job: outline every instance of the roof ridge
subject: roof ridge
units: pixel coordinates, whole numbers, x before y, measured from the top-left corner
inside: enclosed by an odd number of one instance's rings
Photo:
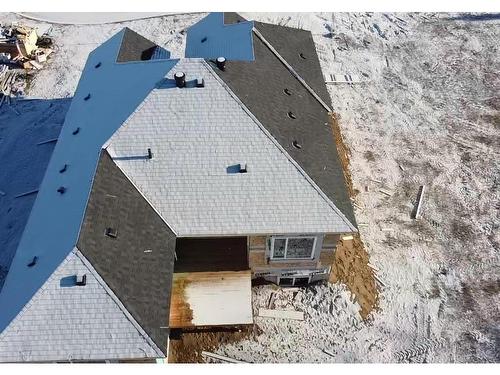
[[[97,271],[79,249],[75,246],[71,253],[74,253],[82,262],[85,266],[92,274],[96,279],[99,284],[100,284],[122,312],[123,312],[125,316],[137,330],[139,333],[154,350],[160,357],[166,356],[158,347],[140,325],[133,317],[116,295]]]
[[[256,27],[253,27],[252,31],[263,43],[280,61],[287,69],[304,87],[328,112],[334,112],[309,85],[295,70],[286,60],[272,45],[257,29]]]
[[[168,227],[173,233],[178,238],[178,234],[174,229],[168,222],[160,213],[152,203],[143,193],[141,190],[133,181],[127,174],[124,169],[120,167],[120,165],[116,163],[111,155],[108,151],[107,148],[110,144],[106,144],[106,148],[101,149],[103,150],[107,153],[113,163],[123,174],[132,185],[137,192],[143,197],[146,202],[155,212],[160,218]]]
[[[210,73],[242,108],[256,124],[260,129],[272,142],[287,158],[303,176],[332,209],[336,212],[346,225],[354,231],[358,231],[355,227],[330,199],[297,162],[291,156],[272,135],[265,127],[244,104],[239,98],[220,77],[216,74],[211,66],[203,59],[202,63]]]

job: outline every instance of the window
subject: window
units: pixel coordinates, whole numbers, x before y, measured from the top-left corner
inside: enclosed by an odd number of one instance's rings
[[[314,250],[316,243],[316,237],[272,237],[270,243],[271,260],[298,259],[313,259]]]

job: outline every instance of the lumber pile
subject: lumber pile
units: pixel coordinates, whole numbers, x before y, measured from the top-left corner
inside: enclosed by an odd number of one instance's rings
[[[14,23],[10,26],[0,25],[0,105],[10,98],[24,95],[26,71],[42,69],[49,56],[53,53],[52,44],[52,39],[47,36],[38,37],[36,29]]]

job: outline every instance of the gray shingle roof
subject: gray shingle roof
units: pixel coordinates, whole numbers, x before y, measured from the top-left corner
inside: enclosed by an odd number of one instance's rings
[[[163,357],[162,353],[124,308],[105,283],[79,251],[75,248],[60,265],[6,329],[0,335],[0,362],[88,360],[120,359],[150,357]],[[74,285],[74,276],[86,274],[86,286],[78,286]]]
[[[151,203],[178,236],[225,235],[249,234],[323,232],[351,232],[352,228],[349,223],[327,197],[287,154],[203,60],[191,59],[180,61],[168,74],[168,79],[153,91],[108,142],[108,150],[115,162]],[[173,84],[172,75],[178,71],[185,72],[188,80],[202,78],[206,81],[204,89],[191,87],[180,89]],[[228,173],[237,163],[247,163],[249,173]],[[148,147],[152,149],[153,159],[145,157]]]
[[[340,210],[352,224],[357,225],[346,185],[327,111],[323,107],[286,68],[281,62],[259,38],[255,36],[254,41],[255,62],[227,61],[225,72],[214,68],[217,74],[241,100],[243,103]],[[329,103],[330,99],[324,98],[327,94],[317,56],[310,32],[280,26],[255,23],[255,27],[266,37],[287,61],[317,93],[321,97]],[[300,50],[305,51],[307,59],[302,59],[298,54]],[[301,145],[300,150],[292,145],[295,140]],[[286,115],[291,110],[296,118],[292,119]],[[283,91],[288,88],[289,95]]]
[[[131,314],[165,354],[167,354],[169,308],[170,304],[171,282],[174,260],[175,236],[143,197],[110,158],[106,151],[102,151],[93,184],[78,242],[78,247],[91,263]],[[113,238],[105,235],[106,228],[116,230],[117,237]]]

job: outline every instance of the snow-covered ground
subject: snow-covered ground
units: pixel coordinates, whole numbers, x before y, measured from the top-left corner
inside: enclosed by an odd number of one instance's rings
[[[358,219],[362,238],[385,286],[381,290],[379,310],[366,322],[359,317],[358,308],[343,285],[321,285],[302,290],[296,295],[281,291],[275,306],[305,311],[305,322],[255,318],[262,332],[254,337],[219,347],[218,353],[253,362],[387,362],[391,361],[438,362],[498,362],[500,358],[500,283],[499,279],[500,249],[500,60],[499,56],[500,22],[497,17],[434,14],[310,13],[288,14],[242,14],[246,18],[312,30],[324,74],[352,73],[368,82],[362,83],[329,85],[334,110],[341,116],[340,124],[345,141],[351,150],[351,170],[354,186],[358,191],[356,215]],[[126,25],[171,51],[174,58],[183,56],[186,28],[205,14],[168,16],[106,25],[78,26],[52,25],[31,21],[25,23],[47,29],[55,41],[57,50],[52,59],[31,84],[28,96],[47,99],[72,96],[88,52]],[[427,185],[421,220],[410,218],[419,185]],[[266,306],[272,287],[254,287],[254,308]],[[0,23],[21,19],[15,14],[0,14]],[[380,193],[380,188],[392,190],[391,197]]]

